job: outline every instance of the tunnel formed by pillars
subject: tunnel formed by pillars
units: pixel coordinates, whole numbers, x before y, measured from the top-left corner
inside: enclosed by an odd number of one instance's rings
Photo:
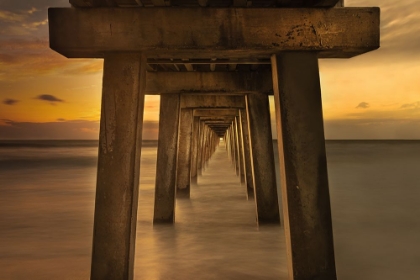
[[[227,151],[246,190],[247,196],[255,198],[258,224],[280,224],[279,211],[283,212],[289,279],[297,280],[316,279],[336,279],[320,85],[318,59],[327,58],[350,58],[379,48],[379,8],[347,8],[338,0],[226,0],[70,0],[72,8],[49,8],[50,48],[69,58],[104,58],[103,82],[97,181],[94,221],[91,279],[132,279],[133,277],[144,100],[146,94],[161,95],[154,218],[155,223],[175,223],[175,197],[188,199],[190,191],[221,138],[226,142]],[[278,204],[268,101],[268,95],[274,95],[275,113],[280,164],[282,210]]]

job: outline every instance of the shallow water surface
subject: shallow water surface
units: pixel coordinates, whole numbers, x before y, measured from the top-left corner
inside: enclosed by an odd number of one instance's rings
[[[287,279],[283,227],[257,227],[255,223],[255,208],[253,202],[246,200],[245,189],[239,182],[222,148],[217,152],[199,180],[199,185],[191,189],[191,200],[177,200],[175,226],[152,226],[156,154],[156,147],[148,143],[142,151],[140,196],[136,250],[135,279]],[[96,172],[96,142],[68,143],[59,142],[46,145],[32,144],[0,145],[0,279],[89,279]],[[374,280],[417,279],[420,272],[420,141],[327,141],[327,150],[338,280]]]

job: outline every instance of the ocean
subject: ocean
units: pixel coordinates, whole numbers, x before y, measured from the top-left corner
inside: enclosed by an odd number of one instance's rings
[[[97,141],[0,141],[0,279],[89,279],[97,157]],[[283,228],[279,226],[257,227],[255,220],[255,209],[253,201],[247,201],[245,190],[232,170],[211,162],[199,179],[199,185],[191,189],[191,200],[177,200],[175,226],[152,226],[157,141],[144,141],[142,152],[139,206],[136,249],[135,279],[150,280],[159,279],[287,279],[287,272]],[[337,273],[340,280],[418,280],[420,273],[420,141],[326,141]],[[227,159],[226,152],[221,146],[214,155],[216,163]]]

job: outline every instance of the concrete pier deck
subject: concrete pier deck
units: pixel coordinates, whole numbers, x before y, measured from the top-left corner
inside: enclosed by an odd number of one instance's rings
[[[198,177],[198,185],[191,186],[191,194],[190,199],[176,199],[176,221],[174,225],[151,225],[150,221],[143,220],[152,213],[147,203],[152,206],[153,199],[149,197],[150,202],[144,201],[148,198],[141,191],[140,198],[139,220],[137,235],[135,270],[135,279],[198,279],[202,280],[219,279],[288,279],[287,274],[286,254],[283,227],[275,226],[257,227],[255,204],[253,200],[247,200],[245,185],[241,185],[239,177],[235,174],[235,170],[228,157],[224,143],[222,141],[214,153],[202,175]]]

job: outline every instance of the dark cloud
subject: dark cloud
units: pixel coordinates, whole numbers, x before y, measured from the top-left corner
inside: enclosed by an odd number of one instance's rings
[[[365,102],[362,102],[360,103],[355,107],[358,108],[366,109],[370,107],[369,103]]]
[[[420,101],[416,101],[418,102],[404,104],[400,107],[403,109],[416,109],[420,108]]]
[[[35,98],[36,99],[44,101],[47,101],[52,103],[57,102],[64,102],[64,100],[58,98],[52,95],[46,94],[42,95],[40,95]]]
[[[3,99],[3,104],[8,105],[15,105],[18,101],[19,103],[19,100],[11,99],[5,99],[4,101]]]
[[[67,120],[63,118],[58,118],[57,121],[62,122]]]

